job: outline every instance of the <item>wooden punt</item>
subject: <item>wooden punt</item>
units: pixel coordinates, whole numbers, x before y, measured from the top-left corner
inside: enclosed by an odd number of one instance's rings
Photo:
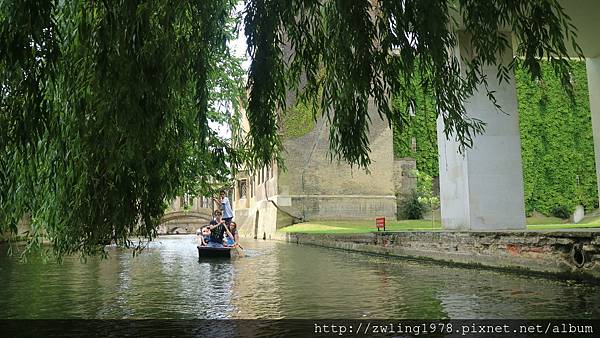
[[[198,249],[199,259],[208,258],[230,258],[231,256],[231,247],[219,247],[201,246],[197,246]]]

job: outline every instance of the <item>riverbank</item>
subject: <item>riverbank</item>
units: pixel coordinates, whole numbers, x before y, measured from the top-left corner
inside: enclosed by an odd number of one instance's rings
[[[319,234],[278,232],[271,237],[274,239],[293,243],[312,245],[360,252],[434,261],[455,264],[549,275],[565,278],[600,280],[600,232],[582,229],[565,231],[507,231],[485,232],[429,231],[379,232],[348,234]]]
[[[375,231],[375,224],[374,220],[319,220],[295,224],[279,230],[283,232],[300,233],[344,233],[348,234],[353,233],[369,233]],[[532,217],[527,219],[527,230],[542,230],[569,231],[573,229],[586,229],[590,231],[600,231],[600,220],[594,219],[588,222],[583,222],[575,224],[568,221],[558,222],[559,218],[543,217]],[[394,232],[397,231],[444,231],[440,222],[436,221],[422,219],[420,220],[386,220],[386,230]]]

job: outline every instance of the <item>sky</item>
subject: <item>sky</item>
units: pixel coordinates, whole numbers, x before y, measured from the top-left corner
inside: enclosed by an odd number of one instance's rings
[[[247,47],[243,21],[240,25],[237,39],[231,41],[229,45],[234,56],[243,57],[247,60],[241,66],[246,70],[248,70],[250,63],[250,59],[247,53]],[[243,3],[239,3],[236,7],[236,11],[235,14],[238,15],[243,12],[244,8]]]
[[[243,58],[246,60],[242,63],[242,67],[246,72],[249,68],[250,64],[250,59],[247,53],[247,49],[246,38],[244,32],[243,22],[241,23],[237,39],[233,40],[229,42],[229,46],[231,51],[234,56]],[[231,131],[228,125],[209,122],[209,127],[217,132],[219,136],[230,139],[231,135]],[[244,8],[243,3],[236,5],[236,15],[242,12]]]

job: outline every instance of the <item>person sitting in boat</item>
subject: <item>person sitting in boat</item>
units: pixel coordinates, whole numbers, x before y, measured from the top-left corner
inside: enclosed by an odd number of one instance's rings
[[[215,247],[223,247],[223,241],[225,233],[226,233],[233,238],[226,225],[225,220],[221,219],[221,212],[216,210],[215,214],[215,218],[208,227],[210,230],[210,237],[208,242],[208,246]]]
[[[222,220],[222,213],[220,210],[216,210],[214,213],[214,217],[213,218],[209,223],[209,225],[215,225],[219,224]]]
[[[227,235],[224,236],[223,245],[226,247],[231,247],[233,244],[233,240]]]
[[[197,239],[198,245],[203,246],[207,246],[210,239],[210,230],[207,225],[201,229],[198,229],[196,233],[197,233]]]
[[[210,230],[208,226],[205,226],[201,228],[203,229],[198,229],[196,232],[197,238],[197,242],[199,246],[207,246],[210,239],[210,234],[211,234]]]
[[[228,245],[229,246],[235,246],[239,241],[239,235],[237,231],[237,224],[234,222],[230,222],[229,226],[228,227],[229,233],[232,235],[227,237]]]
[[[196,232],[196,237],[197,245],[200,246],[204,246],[207,244],[204,241],[202,234],[202,230],[201,229],[197,229]]]
[[[210,239],[210,236],[211,232],[209,227],[208,226],[204,226],[202,230],[202,235],[203,241],[207,244]]]

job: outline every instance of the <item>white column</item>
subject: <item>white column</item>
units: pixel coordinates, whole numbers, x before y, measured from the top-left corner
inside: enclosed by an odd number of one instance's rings
[[[445,229],[486,230],[525,229],[524,195],[518,109],[514,76],[500,85],[496,79],[497,66],[490,66],[483,69],[488,78],[489,90],[495,91],[495,97],[505,113],[496,110],[493,104],[488,100],[485,89],[478,90],[465,104],[468,116],[479,119],[487,123],[484,134],[474,138],[474,145],[472,149],[467,149],[462,155],[458,151],[458,143],[453,140],[446,140],[443,131],[443,120],[438,118],[438,140],[440,172],[440,192],[442,224]],[[459,45],[455,49],[458,57],[468,57],[472,53],[468,34],[459,33]],[[512,50],[499,57],[499,62],[509,63],[512,58]]]
[[[589,96],[592,121],[592,126],[594,143],[595,157],[596,171],[598,190],[600,193],[600,57],[594,58],[586,58],[586,64]]]

